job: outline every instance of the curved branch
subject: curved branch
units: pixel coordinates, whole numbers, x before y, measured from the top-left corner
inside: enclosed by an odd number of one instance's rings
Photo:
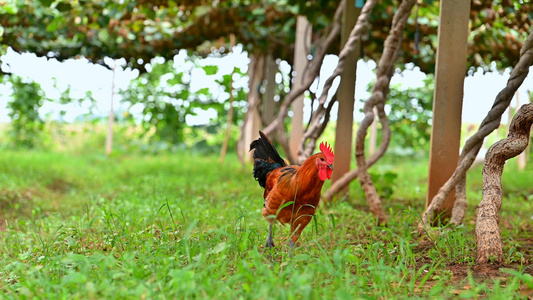
[[[466,191],[466,174],[459,181],[456,187],[456,192],[454,205],[452,211],[452,215],[450,221],[450,223],[457,226],[463,223],[464,218],[466,211],[467,206]]]
[[[502,244],[499,227],[499,218],[498,213],[502,203],[502,193],[501,178],[506,160],[516,156],[524,151],[529,144],[531,127],[533,123],[533,104],[528,104],[521,107],[516,114],[511,123],[508,136],[504,139],[499,141],[489,148],[486,157],[483,169],[483,185],[482,200],[478,206],[477,215],[476,233],[477,247],[476,264],[488,263],[489,259],[494,258],[496,262],[502,262],[503,256]]]
[[[380,145],[376,152],[367,159],[367,168],[369,168],[381,158],[385,153],[389,145],[390,141],[391,134],[389,121],[384,110],[384,103],[380,103],[382,104],[377,106],[379,120],[382,126],[382,140]],[[345,174],[337,180],[331,184],[330,188],[325,192],[323,196],[327,201],[331,201],[334,195],[339,193],[341,191],[352,181],[358,177],[358,173],[359,169],[357,168]]]
[[[326,103],[329,91],[330,90],[335,79],[343,73],[347,57],[349,57],[355,50],[356,43],[361,40],[361,36],[368,30],[368,24],[372,10],[377,2],[377,0],[372,0],[367,2],[366,2],[350,35],[345,45],[339,55],[339,60],[337,66],[330,77],[326,81],[322,92],[320,96],[317,110],[313,113],[313,117],[311,121],[311,125],[309,130],[305,132],[301,140],[298,151],[299,161],[303,161],[311,155],[316,145],[316,140],[320,135],[323,130],[322,127],[322,119],[326,111],[325,103]]]
[[[481,124],[477,132],[467,140],[459,158],[458,166],[452,175],[444,185],[440,188],[438,193],[433,198],[430,204],[422,216],[422,222],[419,226],[419,233],[425,232],[423,226],[427,227],[435,212],[440,210],[447,196],[455,188],[462,178],[466,176],[466,173],[474,161],[482,145],[484,138],[499,127],[502,115],[509,105],[516,91],[521,85],[528,74],[529,68],[533,63],[533,32],[531,32],[521,50],[521,56],[519,62],[511,72],[507,85],[499,92],[491,109]]]
[[[272,136],[274,132],[281,130],[277,128],[283,127],[283,123],[288,113],[288,109],[294,100],[308,89],[318,75],[324,58],[327,52],[328,47],[335,41],[336,37],[340,34],[341,24],[342,7],[344,6],[344,0],[339,5],[335,13],[334,19],[331,26],[331,29],[323,41],[319,43],[312,59],[308,64],[305,72],[304,73],[304,77],[300,84],[295,87],[293,86],[288,94],[284,98],[277,115],[275,118],[263,131],[267,136]],[[284,141],[281,141],[282,137],[278,135],[277,139],[283,144],[288,144],[288,140]]]
[[[326,109],[324,120],[322,123],[322,124],[318,130],[317,133],[318,136],[321,136],[325,129],[328,123],[331,116],[331,111],[333,107],[334,104],[338,101],[337,97],[337,93],[335,93],[333,97],[329,103]]]
[[[394,63],[397,59],[404,29],[412,8],[417,0],[405,0],[400,5],[394,17],[391,30],[385,42],[385,48],[377,70],[377,81],[373,88],[372,95],[365,103],[363,110],[365,117],[361,122],[356,135],[355,155],[358,168],[358,179],[363,189],[371,211],[380,224],[387,222],[377,191],[367,170],[367,166],[365,156],[365,140],[368,129],[374,120],[373,107],[384,104],[388,93],[390,81],[393,73]]]

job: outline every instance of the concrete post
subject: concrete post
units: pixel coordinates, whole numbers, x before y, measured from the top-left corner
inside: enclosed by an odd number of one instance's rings
[[[294,56],[293,77],[293,88],[299,86],[303,77],[303,73],[308,62],[307,56],[310,49],[312,26],[305,16],[298,16],[297,19],[295,47]],[[303,101],[304,97],[302,93],[292,104],[293,115],[291,121],[291,130],[289,140],[289,146],[294,158],[298,157],[297,153],[300,142],[303,135],[303,113],[304,105]]]
[[[275,104],[274,99],[276,92],[276,85],[275,78],[278,68],[275,60],[271,54],[268,54],[266,58],[265,67],[265,71],[266,87],[264,96],[263,111],[263,118],[266,123],[264,126],[267,126],[271,123],[275,116]]]
[[[431,138],[430,160],[428,180],[428,190],[426,204],[426,208],[440,188],[452,175],[457,165],[459,155],[461,128],[461,118],[464,80],[466,71],[468,27],[470,7],[470,1],[458,0],[440,1],[440,16],[438,34],[438,44],[436,64],[433,115],[433,122]],[[455,199],[455,190],[446,199],[441,212],[444,218],[450,217]]]
[[[351,159],[353,155],[352,151],[353,143],[353,123],[355,87],[357,61],[360,57],[360,42],[358,42],[353,53],[346,59],[346,66],[341,76],[341,80],[338,91],[338,99],[339,105],[334,149],[335,153],[335,167],[332,176],[332,182],[336,181],[346,173],[350,171]],[[343,24],[341,34],[341,47],[344,46],[361,12],[361,8],[356,8],[355,4],[355,0],[346,0],[343,15]],[[347,193],[349,188],[348,184],[341,192]]]

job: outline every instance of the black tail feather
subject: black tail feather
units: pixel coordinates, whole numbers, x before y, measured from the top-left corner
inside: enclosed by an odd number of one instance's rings
[[[264,188],[266,184],[266,180],[268,173],[277,168],[287,166],[287,164],[281,157],[275,148],[272,143],[266,136],[263,132],[259,131],[260,137],[259,139],[253,141],[250,145],[250,151],[254,150],[253,156],[254,160],[254,164],[253,175],[255,179],[259,182],[260,186]]]

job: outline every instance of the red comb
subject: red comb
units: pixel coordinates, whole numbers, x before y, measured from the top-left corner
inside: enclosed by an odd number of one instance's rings
[[[329,164],[333,164],[334,160],[334,155],[331,146],[326,143],[322,142],[319,147],[322,153],[325,155],[327,163]]]

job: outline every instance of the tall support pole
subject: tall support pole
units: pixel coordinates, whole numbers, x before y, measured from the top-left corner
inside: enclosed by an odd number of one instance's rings
[[[274,120],[275,114],[275,103],[274,98],[276,94],[276,86],[275,77],[278,70],[278,67],[274,58],[272,54],[268,54],[266,58],[265,67],[265,71],[266,87],[264,95],[263,112],[263,119],[266,123],[265,126],[267,126]]]
[[[339,104],[335,142],[335,168],[332,177],[332,182],[334,182],[350,171],[351,157],[352,159],[353,127],[353,123],[355,87],[357,61],[360,57],[360,42],[358,41],[354,51],[350,56],[346,58],[346,66],[341,76],[341,81],[338,90],[338,100]],[[343,24],[341,34],[341,48],[344,46],[361,12],[361,8],[357,8],[355,4],[355,0],[346,0],[343,15]],[[342,190],[343,194],[348,192],[349,187],[348,185]]]
[[[261,117],[259,109],[261,102],[261,96],[259,92],[259,87],[263,78],[265,55],[263,54],[251,55],[250,68],[248,72],[249,76],[249,83],[248,108],[250,111],[246,113],[248,118],[243,126],[244,136],[243,153],[247,153],[246,157],[248,161],[253,162],[252,154],[249,150],[249,146],[251,142],[259,137],[259,131],[261,128]]]
[[[430,159],[428,181],[428,190],[426,202],[426,208],[440,188],[452,175],[457,165],[459,155],[461,128],[461,119],[464,81],[466,70],[468,27],[470,7],[470,1],[458,0],[440,1],[440,16],[438,32],[438,46],[436,63],[434,101],[433,108],[433,122],[431,138]],[[446,199],[441,212],[442,217],[446,218],[450,216],[455,198],[455,190]]]
[[[234,108],[233,104],[234,100],[233,90],[233,76],[235,68],[230,75],[229,84],[229,103],[228,118],[226,130],[221,152],[219,159],[219,163],[223,162],[225,158],[230,137],[233,122]],[[230,52],[233,52],[236,42],[235,38],[235,34],[231,33],[230,36]]]
[[[294,66],[293,70],[295,75],[293,84],[293,88],[298,87],[303,79],[304,78],[303,73],[308,62],[307,55],[309,54],[311,38],[312,26],[305,16],[297,16],[296,35],[294,57]],[[292,104],[292,108],[293,114],[291,122],[291,128],[289,144],[293,157],[298,157],[297,153],[300,142],[303,135],[303,124],[304,94],[301,94]]]

